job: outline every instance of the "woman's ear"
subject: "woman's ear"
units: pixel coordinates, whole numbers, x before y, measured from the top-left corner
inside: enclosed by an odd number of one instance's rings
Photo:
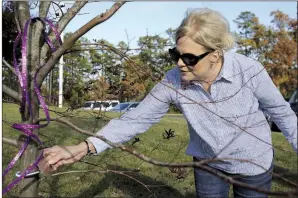
[[[221,53],[220,54],[219,50],[215,50],[214,52],[210,53],[210,62],[213,63],[218,63],[220,61]]]

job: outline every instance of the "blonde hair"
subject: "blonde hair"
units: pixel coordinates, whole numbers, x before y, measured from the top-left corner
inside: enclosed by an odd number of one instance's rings
[[[183,36],[187,36],[191,38],[195,42],[203,46],[208,49],[218,50],[222,51],[226,51],[234,47],[234,38],[230,31],[229,23],[219,12],[211,10],[207,8],[203,8],[201,9],[196,9],[188,10],[185,17],[176,32],[175,38],[176,42],[179,38]]]

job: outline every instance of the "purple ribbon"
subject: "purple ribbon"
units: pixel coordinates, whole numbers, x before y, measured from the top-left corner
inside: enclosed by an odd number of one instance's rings
[[[60,45],[62,45],[62,41],[59,33],[57,29],[51,21],[47,19],[37,17],[39,18],[33,18],[28,20],[25,25],[23,34],[20,32],[17,36],[14,43],[13,48],[13,62],[16,74],[19,80],[22,91],[22,98],[20,108],[20,113],[23,113],[27,103],[29,110],[29,114],[32,115],[32,109],[29,94],[28,88],[27,63],[27,36],[28,28],[32,20],[40,20],[49,25],[52,30],[55,34],[58,41]],[[12,160],[4,171],[2,177],[4,178],[8,172],[12,169],[18,159],[20,158],[27,147],[31,139],[34,139],[40,146],[45,144],[33,133],[33,129],[37,129],[45,127],[50,123],[50,117],[49,113],[48,108],[42,95],[39,87],[36,82],[37,72],[44,66],[40,66],[37,70],[34,76],[34,90],[36,94],[44,112],[46,117],[47,123],[42,125],[36,124],[13,124],[12,127],[18,130],[27,135],[27,139],[20,149],[17,154]],[[42,152],[37,158],[34,163],[29,165],[21,174],[21,175],[12,182],[4,189],[2,191],[3,196],[24,178],[27,174],[31,172],[35,169],[42,158],[44,152]],[[22,57],[21,66],[22,64],[22,71],[19,70],[19,66],[16,59],[16,48],[21,38],[22,40],[22,45],[21,49]],[[56,51],[55,47],[46,35],[46,43],[48,44],[52,51]]]

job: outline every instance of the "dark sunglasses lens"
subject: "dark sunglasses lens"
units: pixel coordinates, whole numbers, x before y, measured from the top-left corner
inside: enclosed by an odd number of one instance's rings
[[[183,54],[182,57],[183,62],[187,65],[189,66],[193,66],[197,64],[198,63],[198,59],[195,55],[189,54]]]
[[[178,62],[179,58],[179,54],[175,48],[173,49],[169,49],[169,52],[170,56],[174,62]]]

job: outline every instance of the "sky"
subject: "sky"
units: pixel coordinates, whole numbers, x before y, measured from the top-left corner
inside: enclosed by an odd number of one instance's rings
[[[130,47],[136,47],[137,41],[140,36],[159,34],[165,37],[167,36],[165,32],[168,28],[177,28],[184,17],[187,9],[192,8],[201,8],[206,7],[220,12],[230,22],[231,31],[235,31],[237,28],[235,23],[233,22],[242,11],[252,11],[259,19],[260,23],[267,25],[270,25],[271,18],[270,16],[270,12],[278,9],[284,13],[288,14],[292,18],[297,18],[297,3],[294,1],[275,1],[271,2],[267,1],[259,2],[253,1],[249,2],[233,1],[226,2],[218,1],[206,2],[208,1],[163,1],[159,2],[155,1],[133,1],[125,4],[109,19],[105,22],[97,26],[84,35],[86,37],[90,40],[95,39],[105,39],[114,44],[118,44],[119,41],[130,42]],[[89,3],[79,12],[83,14],[76,16],[68,25],[65,30],[65,32],[73,32],[97,15],[112,7],[113,2],[109,1],[105,2],[95,2]],[[66,4],[67,8],[71,4]]]

